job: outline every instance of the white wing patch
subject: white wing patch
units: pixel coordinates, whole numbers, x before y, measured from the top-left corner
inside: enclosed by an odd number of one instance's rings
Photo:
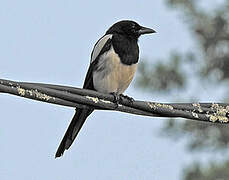
[[[99,40],[98,41],[94,47],[92,52],[91,61],[90,61],[91,63],[96,59],[103,47],[107,41],[107,40],[112,38],[112,34],[109,34],[104,36]]]

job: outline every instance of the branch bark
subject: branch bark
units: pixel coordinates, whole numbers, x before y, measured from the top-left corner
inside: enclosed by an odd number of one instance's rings
[[[136,100],[132,103],[126,99],[122,99],[118,106],[114,103],[114,99],[113,95],[107,94],[103,94],[96,91],[89,90],[72,87],[56,85],[39,83],[19,82],[11,81],[3,79],[0,79],[0,93],[6,93],[15,95],[31,99],[45,102],[64,106],[84,108],[90,106],[96,109],[101,110],[112,110],[124,112],[139,115],[158,117],[178,117],[195,120],[207,122],[218,123],[229,123],[229,104],[221,103],[163,103],[144,101],[140,101]]]

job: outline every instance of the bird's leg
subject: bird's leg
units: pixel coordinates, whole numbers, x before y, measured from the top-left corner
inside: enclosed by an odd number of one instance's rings
[[[114,102],[116,106],[117,109],[119,103],[121,100],[120,95],[118,93],[114,92],[111,92],[113,93],[109,93],[114,96]]]
[[[120,94],[121,101],[123,99],[125,99],[130,103],[132,104],[134,101],[134,99],[133,98],[126,95]]]

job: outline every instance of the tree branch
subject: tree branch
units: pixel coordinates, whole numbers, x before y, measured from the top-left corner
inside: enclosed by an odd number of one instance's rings
[[[171,104],[167,103],[150,102],[144,101],[138,101],[136,100],[132,103],[126,99],[122,99],[122,100],[118,106],[114,103],[113,104],[114,99],[113,95],[107,94],[103,94],[95,91],[71,87],[58,85],[35,83],[21,82],[17,82],[1,79],[0,80],[0,93],[7,93],[27,98],[45,102],[64,106],[73,107],[84,108],[89,106],[99,110],[112,110],[124,112],[134,114],[147,116],[160,117],[178,117],[195,120],[208,122],[227,123],[229,122],[229,104],[221,103],[175,103]]]

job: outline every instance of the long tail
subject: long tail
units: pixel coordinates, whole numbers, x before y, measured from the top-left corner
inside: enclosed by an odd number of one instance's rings
[[[56,153],[55,158],[59,157],[63,155],[65,150],[68,150],[69,148],[72,144],[74,140],[79,132],[81,128],[88,116],[92,113],[94,109],[82,109],[76,108],[76,111],[74,116],[63,138],[60,144]]]

